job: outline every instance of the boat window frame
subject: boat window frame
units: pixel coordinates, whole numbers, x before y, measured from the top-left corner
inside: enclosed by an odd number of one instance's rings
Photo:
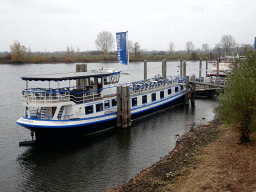
[[[178,86],[176,86],[175,89],[175,93],[179,91]]]
[[[95,103],[96,113],[99,112],[103,111],[103,103],[97,103],[96,105]],[[100,106],[101,105],[100,109],[98,111],[98,106]]]
[[[142,104],[146,104],[147,102],[147,95],[142,95]]]
[[[85,106],[85,115],[93,114],[94,113],[94,109],[93,105],[87,105],[89,106]],[[86,108],[89,108],[87,107],[92,107],[92,112],[87,113]]]
[[[164,91],[160,91],[160,99],[163,99],[164,97]]]
[[[168,95],[172,94],[172,88],[171,88],[169,89],[168,90]]]
[[[180,90],[183,90],[184,88],[184,86],[182,85],[180,85]]]
[[[111,105],[112,105],[112,107],[114,107],[117,106],[117,98],[111,100]],[[113,105],[113,103],[115,104]],[[115,103],[114,102],[115,102]]]
[[[137,97],[133,97],[132,100],[132,107],[137,106],[138,101]],[[135,100],[135,105],[134,103]]]
[[[156,101],[156,93],[152,93],[151,95],[151,99],[152,103],[154,101]],[[154,94],[154,99],[153,97]]]
[[[109,108],[110,108],[110,101],[109,100],[105,100],[104,103],[104,109]],[[106,104],[107,104],[107,105],[106,106]]]

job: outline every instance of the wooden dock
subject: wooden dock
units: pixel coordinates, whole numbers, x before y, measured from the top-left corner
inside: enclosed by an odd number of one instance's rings
[[[211,82],[205,83],[207,82],[191,81],[190,80],[190,84],[195,84],[196,87],[195,90],[196,97],[200,96],[198,97],[204,96],[208,97],[218,94],[219,91],[223,91],[223,90],[225,86],[226,85],[216,84]]]
[[[24,140],[26,141],[19,142],[19,146],[34,146],[36,144],[36,140],[32,140],[28,141]]]

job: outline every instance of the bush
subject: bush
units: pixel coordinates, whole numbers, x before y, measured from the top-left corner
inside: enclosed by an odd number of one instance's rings
[[[219,114],[223,121],[227,122],[229,124],[235,124],[234,128],[239,131],[240,135],[240,143],[249,142],[250,140],[250,132],[256,130],[256,80],[255,76],[256,72],[256,52],[247,52],[245,60],[239,60],[234,63],[232,71],[231,70],[232,75],[228,76],[226,89],[224,89],[224,93],[220,94],[219,99],[220,97],[219,103],[220,105],[217,109],[218,114]]]

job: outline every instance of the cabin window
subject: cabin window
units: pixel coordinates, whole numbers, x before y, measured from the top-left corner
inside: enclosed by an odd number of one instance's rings
[[[182,85],[180,87],[182,91],[184,88],[184,86]]]
[[[112,99],[112,107],[117,105],[117,99]]]
[[[94,77],[90,77],[89,80],[90,82],[89,83],[90,85],[94,85]]]
[[[87,115],[88,114],[92,114],[93,112],[93,106],[92,105],[90,106],[86,106],[85,109],[85,114]]]
[[[99,103],[101,104],[96,104],[96,112],[104,111],[103,110],[103,103]]]
[[[143,95],[145,96],[142,96],[142,104],[148,103],[147,102],[147,95]]]
[[[137,97],[133,98],[132,99],[132,106],[137,106]]]
[[[110,107],[109,102],[109,100],[105,101],[104,102],[104,108],[109,108]]]
[[[156,99],[156,93],[152,93],[151,98],[152,101],[155,101]]]
[[[172,89],[168,89],[168,95],[172,94]]]
[[[161,91],[160,93],[160,97],[161,99],[164,98],[164,91]]]
[[[102,79],[100,78],[98,78],[98,84],[101,84],[102,83]]]
[[[175,92],[178,92],[178,87],[175,87]]]

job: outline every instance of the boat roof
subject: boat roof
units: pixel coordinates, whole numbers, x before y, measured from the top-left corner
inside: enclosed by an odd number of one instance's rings
[[[112,75],[116,75],[120,73],[120,71],[118,72],[77,72],[63,73],[49,74],[35,75],[31,75],[22,77],[21,76],[22,80],[31,81],[61,81],[70,80],[83,79],[91,77],[104,77]]]

